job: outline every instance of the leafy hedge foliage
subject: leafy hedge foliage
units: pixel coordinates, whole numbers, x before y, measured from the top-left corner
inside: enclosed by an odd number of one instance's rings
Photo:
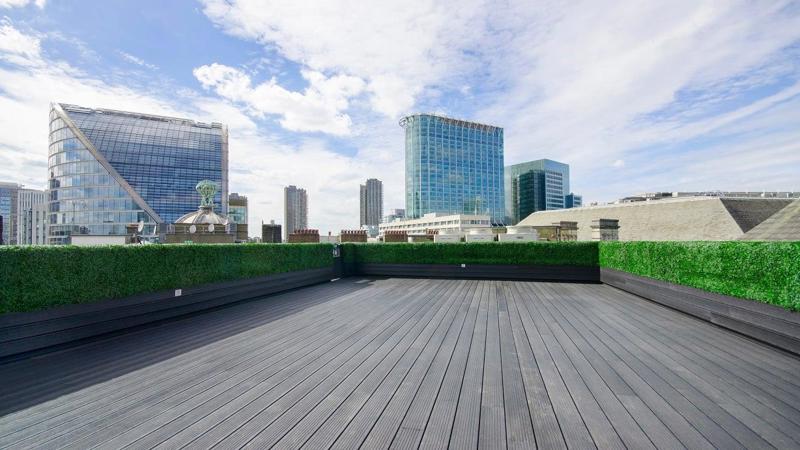
[[[596,242],[540,242],[510,243],[488,242],[484,243],[425,243],[343,244],[343,257],[345,263],[444,264],[490,264],[598,266],[598,247]]]
[[[0,247],[0,313],[37,310],[63,304],[83,303],[169,289],[182,288],[201,284],[330,266],[332,261],[332,244],[246,244],[212,245],[193,244],[189,245],[104,246],[88,247],[63,246],[41,247]]]
[[[599,251],[600,266],[731,296],[778,305],[794,311],[800,311],[800,242],[757,242],[730,241],[726,242],[602,242]]]

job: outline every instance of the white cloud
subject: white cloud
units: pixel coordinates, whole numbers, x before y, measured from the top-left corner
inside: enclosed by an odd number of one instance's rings
[[[130,63],[140,66],[144,67],[151,70],[156,70],[159,68],[156,65],[149,63],[142,59],[129,53],[125,52],[121,50],[117,50],[117,53],[125,60]]]
[[[625,166],[625,161],[621,159],[618,159],[613,162],[612,166],[616,168],[620,168]]]
[[[303,71],[302,76],[310,85],[302,92],[290,91],[280,86],[274,78],[260,84],[253,86],[249,75],[238,69],[216,63],[197,68],[193,72],[204,88],[213,90],[222,97],[237,103],[245,105],[249,111],[258,115],[272,114],[281,116],[280,124],[289,131],[319,131],[336,135],[346,135],[350,133],[351,119],[345,112],[349,105],[349,99],[363,91],[364,82],[358,78],[344,75],[338,75],[329,78],[319,72],[311,71]]]
[[[36,5],[38,8],[42,9],[46,4],[46,0],[0,0],[0,8],[11,8],[22,7],[32,3]]]
[[[6,18],[0,20],[0,57],[4,60],[16,64],[29,64],[39,58],[41,51],[40,39],[36,36],[24,34],[14,27],[12,23]]]
[[[230,34],[276,47],[283,55],[316,71],[349,74],[366,80],[372,107],[377,111],[395,119],[401,114],[409,112],[424,87],[449,78],[459,78],[464,70],[475,65],[476,61],[461,52],[474,46],[482,37],[486,12],[479,1],[467,0],[452,4],[430,0],[415,1],[412,7],[405,3],[366,2],[352,1],[296,2],[234,0],[205,0],[204,11],[209,18]]]

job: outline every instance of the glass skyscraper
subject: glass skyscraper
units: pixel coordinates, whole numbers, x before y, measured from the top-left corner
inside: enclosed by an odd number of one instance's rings
[[[569,165],[548,159],[542,159],[508,166],[505,169],[506,213],[509,224],[515,224],[535,211],[550,210],[567,208],[567,198],[570,193],[570,184]]]
[[[405,128],[406,172],[406,217],[418,218],[428,213],[453,214],[474,214],[489,215],[493,223],[502,223],[504,217],[503,154],[503,128],[430,114],[416,114],[403,118],[399,123]]]
[[[127,224],[141,222],[145,224],[144,235],[157,235],[159,224],[172,223],[182,215],[197,209],[200,199],[194,187],[201,180],[208,179],[221,185],[214,199],[221,208],[222,214],[227,214],[228,192],[228,127],[218,123],[207,124],[184,119],[102,109],[92,109],[66,104],[52,104],[50,115],[49,174],[49,244],[67,244],[71,234],[112,235],[125,235]]]

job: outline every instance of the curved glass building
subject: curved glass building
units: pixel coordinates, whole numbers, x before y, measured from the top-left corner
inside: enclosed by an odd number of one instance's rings
[[[406,172],[406,217],[418,218],[427,213],[489,215],[494,224],[502,223],[504,218],[504,145],[503,128],[431,114],[415,114],[401,119],[400,124],[405,130]]]
[[[67,244],[73,234],[98,235],[124,235],[128,224],[144,222],[144,236],[158,236],[161,224],[171,223],[181,216],[196,209],[201,199],[194,188],[199,180],[207,179],[217,182],[221,188],[215,198],[223,214],[227,214],[228,188],[227,168],[228,140],[227,127],[218,123],[206,124],[185,119],[101,109],[92,109],[66,104],[52,104],[50,113],[49,158],[48,240],[50,244]]]

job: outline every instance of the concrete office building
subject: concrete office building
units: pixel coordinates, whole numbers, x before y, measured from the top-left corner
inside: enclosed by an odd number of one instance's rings
[[[307,193],[305,189],[299,188],[293,185],[284,188],[284,240],[289,241],[289,236],[297,230],[303,230],[308,228],[308,204]]]
[[[281,224],[275,224],[274,220],[271,220],[269,224],[262,223],[262,230],[261,243],[281,243],[282,241]]]
[[[64,104],[52,104],[50,113],[49,178],[49,200],[48,241],[53,244],[68,243],[72,234],[95,235],[125,235],[127,223],[144,223],[143,236],[157,237],[166,226],[198,206],[200,199],[195,187],[199,180],[211,180],[221,187],[214,200],[223,215],[228,213],[228,127],[219,123],[209,124],[186,119],[104,109],[94,109]]]
[[[432,114],[415,114],[403,118],[399,123],[405,130],[406,181],[405,185],[407,218],[415,219],[430,213],[445,215],[489,215],[493,223],[501,223],[504,218],[503,161],[504,144],[503,128]]]
[[[792,199],[748,198],[686,197],[653,201],[603,205],[559,210],[535,212],[521,221],[518,225],[535,226],[546,226],[562,221],[572,221],[578,224],[577,239],[583,241],[592,240],[592,222],[601,219],[611,219],[619,221],[618,239],[624,241],[651,240],[655,241],[674,240],[686,241],[697,240],[731,240],[738,239],[771,216],[791,203]]]
[[[374,179],[368,179],[364,185],[360,185],[360,226],[377,226],[381,221],[383,214],[383,196],[382,181]]]
[[[402,231],[409,235],[423,235],[430,231],[436,231],[446,233],[457,233],[464,234],[470,230],[479,228],[491,231],[491,217],[487,215],[466,215],[462,214],[450,215],[443,215],[435,213],[429,213],[420,218],[415,219],[397,220],[390,223],[383,223],[379,225],[380,235],[384,235],[390,231]]]
[[[577,197],[578,203],[582,203],[582,197],[571,194],[570,185],[569,165],[548,159],[533,161],[511,165],[505,168],[504,182],[505,196],[505,208],[507,220],[513,225],[534,212],[567,208],[568,202],[574,205]]]
[[[15,183],[0,182],[0,217],[2,217],[2,233],[0,233],[0,244],[7,245],[12,245],[16,244],[16,232],[15,225],[17,213],[18,197],[18,192],[23,186]]]
[[[246,242],[248,239],[248,226],[249,222],[248,211],[248,197],[236,193],[232,193],[229,195],[228,208],[228,219],[234,224],[236,224],[236,240],[239,242]]]
[[[42,215],[42,211],[47,211],[47,196],[46,192],[42,190],[26,189],[19,189],[17,195],[17,211],[15,223],[17,245],[31,245],[35,244],[40,245],[47,244],[44,240],[46,236],[46,213]]]

